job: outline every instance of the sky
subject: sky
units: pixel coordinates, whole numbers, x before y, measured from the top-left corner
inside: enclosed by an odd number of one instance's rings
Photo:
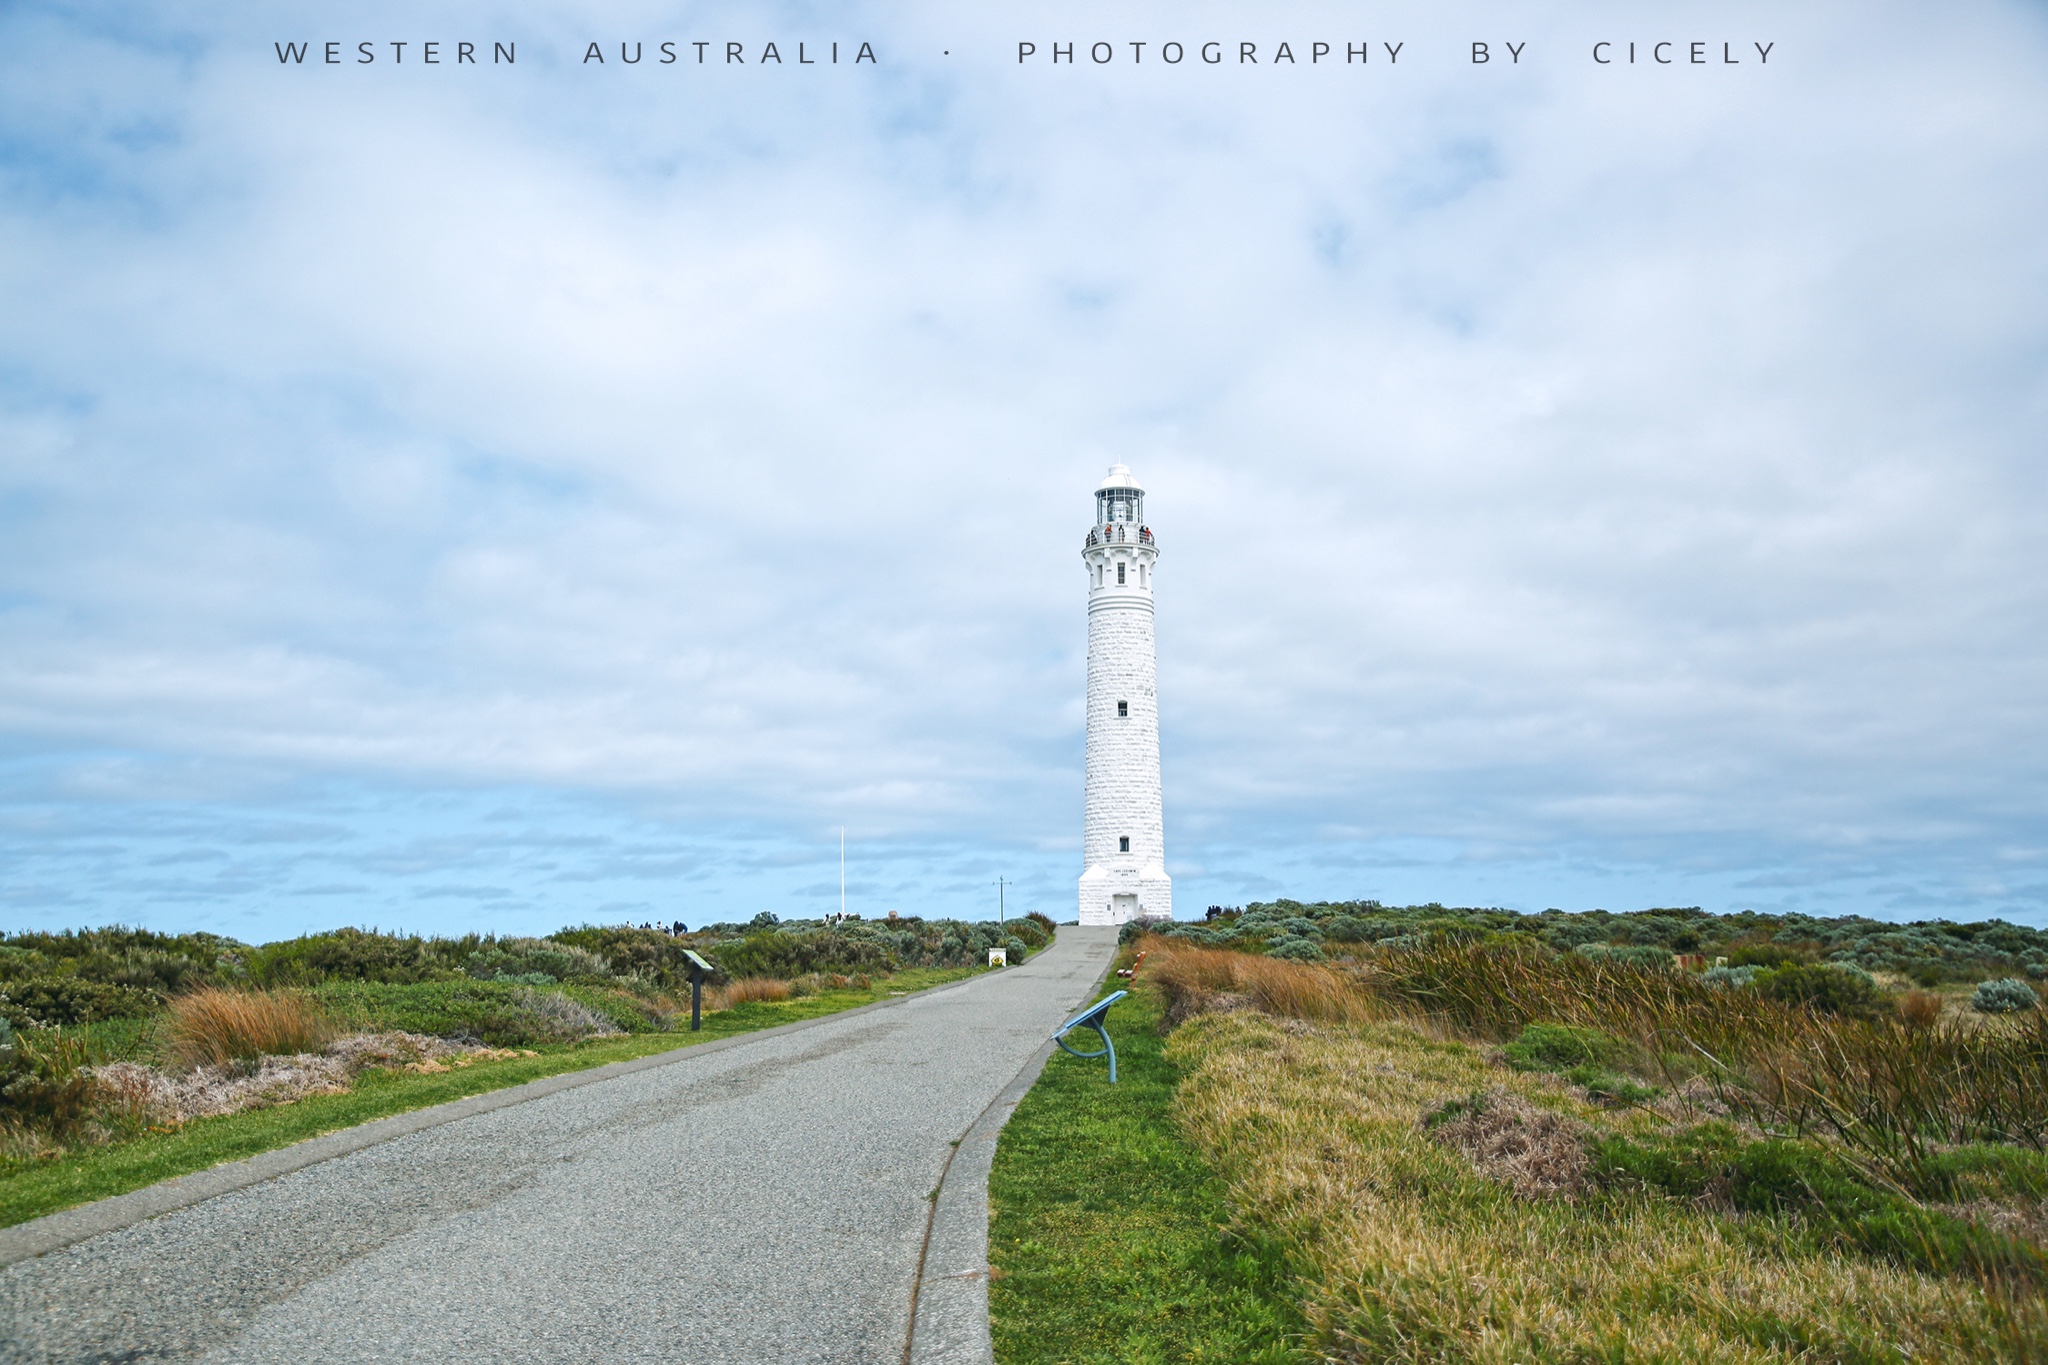
[[[1276,896],[1614,910],[1664,906],[2048,923],[2048,81],[2048,10],[2038,3],[1678,4],[593,4],[16,4],[0,7],[0,929],[123,923],[265,940],[346,924],[446,933],[825,912],[852,912],[984,916],[1033,908],[1071,919],[1080,859],[1086,532],[1104,469],[1131,465],[1159,540],[1157,641],[1168,860],[1179,915]]]

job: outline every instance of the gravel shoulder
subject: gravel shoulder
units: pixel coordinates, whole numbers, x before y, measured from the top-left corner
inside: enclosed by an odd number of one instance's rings
[[[735,1044],[415,1131],[47,1254],[0,1271],[0,1360],[45,1362],[126,1359],[441,1361],[449,1359],[753,1362],[769,1359],[864,1362],[901,1359],[932,1189],[959,1139],[1098,981],[1114,949],[1114,931],[1070,928],[1028,964],[881,1008]]]

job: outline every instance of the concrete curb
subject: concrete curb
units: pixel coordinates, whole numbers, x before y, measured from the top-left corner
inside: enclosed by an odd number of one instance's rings
[[[583,1086],[791,1033],[967,986],[992,974],[985,974],[808,1019],[579,1071],[573,1071],[376,1120],[254,1156],[171,1179],[135,1191],[67,1209],[0,1230],[0,1269],[188,1206],[410,1134]]]
[[[968,1128],[950,1156],[937,1189],[912,1304],[912,1323],[904,1357],[906,1365],[994,1365],[988,1296],[989,1177],[1001,1130],[1038,1078],[1057,1045],[1048,1040]],[[1100,991],[1116,960],[1114,952],[1081,1004]]]

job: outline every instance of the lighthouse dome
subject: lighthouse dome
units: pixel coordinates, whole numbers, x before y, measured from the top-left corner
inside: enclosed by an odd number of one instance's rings
[[[1098,527],[1118,523],[1142,523],[1144,491],[1127,466],[1119,463],[1110,467],[1107,475],[1096,490],[1097,512],[1096,520]]]

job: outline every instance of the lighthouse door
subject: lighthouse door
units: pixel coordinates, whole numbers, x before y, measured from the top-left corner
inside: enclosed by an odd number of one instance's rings
[[[1138,912],[1138,897],[1134,894],[1114,894],[1113,899],[1113,916],[1116,922],[1120,923],[1128,921],[1136,917]]]

